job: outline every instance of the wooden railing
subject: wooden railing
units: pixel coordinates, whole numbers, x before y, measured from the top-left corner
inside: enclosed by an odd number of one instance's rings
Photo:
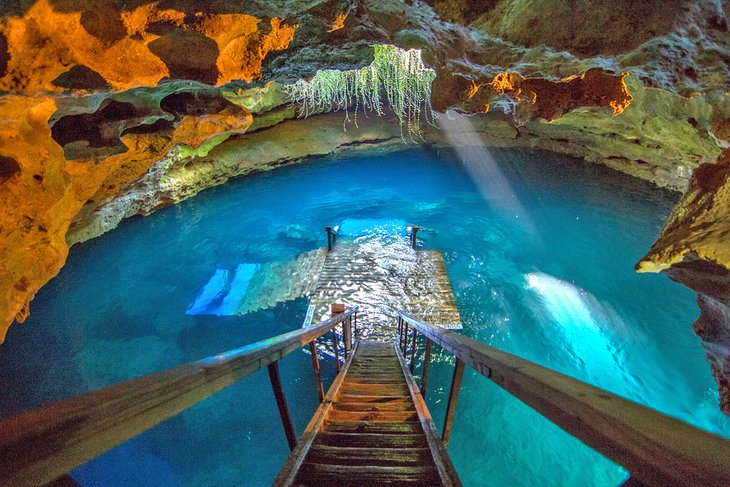
[[[426,337],[421,390],[425,397],[432,342],[456,356],[456,363],[447,408],[442,439],[447,446],[454,418],[464,367],[468,365],[537,411],[570,434],[626,468],[632,476],[626,484],[668,486],[672,485],[730,486],[730,441],[698,429],[678,420],[573,378],[448,330],[420,321],[405,313],[398,312],[398,328],[401,350],[410,355],[411,371],[414,366],[418,333]]]
[[[338,349],[336,326],[342,324],[345,341],[344,354],[347,358],[352,330],[352,317],[358,312],[357,307],[311,327],[303,328],[198,361],[122,383],[77,397],[20,413],[0,420],[0,486],[42,485],[55,480],[71,470],[188,408],[214,393],[267,366],[289,447],[293,450],[297,441],[279,377],[278,360],[299,348],[309,345],[320,399],[324,397],[315,340],[329,332],[333,333],[335,355]]]

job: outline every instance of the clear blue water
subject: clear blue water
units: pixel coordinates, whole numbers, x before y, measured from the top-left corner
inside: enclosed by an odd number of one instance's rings
[[[272,262],[285,262],[327,243],[323,227],[347,220],[398,220],[421,225],[422,247],[442,249],[467,335],[587,381],[721,435],[730,436],[730,421],[719,412],[714,384],[699,343],[689,327],[698,314],[692,293],[661,275],[636,275],[632,266],[651,247],[677,196],[607,169],[553,154],[510,151],[439,152],[417,149],[397,153],[322,160],[251,176],[207,191],[176,206],[123,223],[117,230],[72,249],[66,268],[35,297],[27,324],[12,327],[0,352],[0,413],[4,414],[70,396],[249,343],[299,327],[307,306],[302,299],[240,316],[187,313],[219,269],[254,269]],[[288,454],[266,372],[257,373],[72,473],[85,486],[148,485],[268,485]],[[627,474],[619,467],[577,441],[481,376],[467,371],[449,450],[465,485],[608,486],[619,484]],[[281,371],[297,430],[300,434],[317,405],[309,356],[299,351],[282,360]],[[444,355],[432,368],[428,401],[438,425],[442,420],[453,363]],[[322,364],[331,379],[334,363]]]

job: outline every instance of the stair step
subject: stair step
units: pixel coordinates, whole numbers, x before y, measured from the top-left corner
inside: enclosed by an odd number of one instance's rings
[[[345,384],[366,384],[364,385],[377,384],[389,385],[394,384],[405,384],[403,377],[385,376],[370,377],[366,376],[356,376],[350,377],[348,373],[348,376],[345,381]]]
[[[345,433],[324,431],[319,433],[315,439],[315,444],[320,444],[332,446],[347,447],[372,448],[424,448],[428,446],[426,439],[424,434],[391,434],[383,433],[379,434],[367,433]]]
[[[340,411],[371,412],[369,411],[378,412],[403,411],[415,411],[415,405],[411,402],[404,402],[397,403],[373,403],[339,402],[334,405],[334,411]]]
[[[372,377],[383,377],[393,379],[398,379],[405,383],[403,373],[399,371],[375,371],[371,373],[367,373],[367,371],[356,371],[348,374],[347,380],[354,378],[358,379]]]
[[[347,433],[371,433],[404,434],[419,434],[423,432],[420,421],[409,421],[397,423],[385,422],[370,422],[366,421],[358,422],[336,421],[326,421],[324,427],[324,431]]]
[[[396,375],[403,377],[402,370],[398,367],[371,366],[351,365],[351,372],[358,374],[371,374],[380,373]]]
[[[303,466],[296,481],[302,485],[322,487],[331,486],[342,486],[344,478],[347,486],[362,486],[399,485],[429,486],[440,485],[437,469],[431,466],[350,466],[309,463]]]
[[[341,392],[348,395],[359,395],[372,396],[376,395],[389,396],[407,396],[408,392],[405,386],[402,387],[397,384],[390,384],[386,385],[378,384],[343,384]]]
[[[331,421],[361,421],[384,422],[413,421],[418,420],[418,416],[415,411],[396,411],[390,412],[364,411],[350,411],[332,410],[328,416]]]
[[[398,395],[400,396],[382,396],[378,395],[374,396],[340,394],[337,398],[337,403],[345,403],[349,402],[364,403],[374,403],[387,404],[407,402],[412,404],[412,399],[408,396]]]
[[[388,448],[373,448],[339,447],[324,445],[314,445],[307,456],[306,462],[333,465],[364,465],[383,466],[416,465],[428,464],[431,459],[430,449],[426,448],[402,448],[395,450]]]

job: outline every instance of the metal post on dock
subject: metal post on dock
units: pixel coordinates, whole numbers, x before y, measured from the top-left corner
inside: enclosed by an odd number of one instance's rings
[[[411,229],[411,246],[414,251],[417,247],[417,234],[420,228],[416,226],[412,226]]]
[[[332,250],[333,240],[332,227],[330,226],[326,226],[325,229],[327,233],[328,252]]]

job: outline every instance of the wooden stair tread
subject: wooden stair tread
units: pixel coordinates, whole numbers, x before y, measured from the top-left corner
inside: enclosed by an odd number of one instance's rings
[[[330,413],[329,418],[333,421],[360,421],[383,422],[415,421],[419,419],[416,411],[375,412],[369,411],[371,412],[344,411],[335,409]]]
[[[400,485],[404,484],[427,485],[433,485],[434,480],[438,481],[438,472],[434,466],[409,465],[405,466],[395,466],[333,465],[308,462],[302,466],[301,473],[306,480],[300,484],[317,486],[330,485]]]
[[[392,466],[403,465],[424,465],[429,463],[431,454],[429,449],[425,447],[415,448],[400,448],[396,449],[388,448],[339,447],[319,444],[315,444],[310,451],[308,461],[315,463],[334,465]]]
[[[404,401],[399,403],[384,403],[366,402],[362,403],[356,402],[340,402],[335,405],[335,410],[344,411],[384,411],[382,412],[391,411],[415,411],[415,404]]]
[[[315,439],[315,444],[321,444],[335,446],[350,446],[378,448],[395,448],[422,447],[426,446],[426,441],[425,437],[422,433],[412,434],[388,434],[380,433],[376,434],[366,433],[345,433],[324,431],[317,435]]]
[[[400,395],[396,396],[366,395],[356,395],[340,394],[337,404],[342,403],[354,402],[363,403],[376,403],[389,404],[403,402],[412,402],[412,399],[408,396]]]
[[[416,434],[422,431],[420,421],[388,422],[358,421],[326,421],[324,425],[323,431],[334,432],[365,433],[412,434]]]

